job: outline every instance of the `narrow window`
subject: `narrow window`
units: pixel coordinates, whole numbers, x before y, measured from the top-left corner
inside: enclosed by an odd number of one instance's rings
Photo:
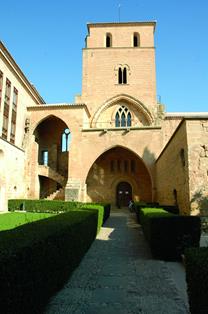
[[[114,172],[114,160],[111,160],[110,167],[111,172]]]
[[[9,113],[10,100],[11,88],[11,83],[7,78],[6,81],[6,86],[4,102],[3,120],[3,122],[2,137],[5,139],[7,139],[8,131]]]
[[[121,67],[119,67],[118,72],[118,84],[122,84],[123,82],[123,72]]]
[[[10,142],[14,144],[15,142],[16,123],[17,108],[18,94],[18,90],[14,87],[13,91],[13,95],[12,110],[11,127],[10,138]]]
[[[106,47],[112,47],[112,35],[109,33],[107,33],[106,36]]]
[[[118,111],[116,114],[115,121],[115,125],[116,127],[120,127],[120,117]]]
[[[135,167],[136,169],[135,164],[135,160],[131,160],[131,172],[134,173],[135,173]]]
[[[127,70],[125,66],[123,69],[123,84],[127,84]]]
[[[124,171],[127,172],[128,172],[128,160],[124,160]]]
[[[71,139],[71,134],[68,128],[66,128],[62,134],[61,149],[62,152],[66,152],[69,151],[69,146]]]
[[[126,126],[126,119],[125,114],[126,113],[122,112],[121,119],[121,126],[124,127]]]
[[[49,151],[45,150],[43,151],[42,152],[42,164],[46,166],[48,166],[48,152]]]
[[[134,33],[133,40],[133,46],[135,47],[139,47],[140,45],[140,37],[138,33]]]
[[[0,71],[0,110],[1,108],[1,103],[2,95],[3,81],[3,73],[4,72]]]
[[[128,112],[127,117],[127,126],[130,127],[131,125],[131,114],[132,113]]]
[[[121,169],[121,164],[120,160],[117,160],[117,171],[120,171]]]

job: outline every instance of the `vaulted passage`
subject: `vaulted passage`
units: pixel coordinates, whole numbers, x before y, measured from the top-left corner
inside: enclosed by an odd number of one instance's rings
[[[139,158],[134,152],[119,146],[117,146],[103,153],[93,164],[88,174],[86,182],[87,184],[87,193],[88,201],[99,202],[105,201],[122,207],[127,206],[130,199],[145,201],[150,202],[152,201],[152,187],[150,175],[142,159]]]
[[[65,186],[67,180],[68,174],[68,153],[70,141],[70,132],[66,124],[60,119],[54,116],[49,116],[38,125],[34,131],[35,141],[38,147],[38,157],[37,155],[39,182],[40,189],[39,198],[45,198],[55,192],[59,193],[58,192],[60,188]]]

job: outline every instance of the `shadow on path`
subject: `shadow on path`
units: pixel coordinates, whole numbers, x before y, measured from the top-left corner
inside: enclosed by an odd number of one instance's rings
[[[136,221],[135,215],[125,210],[119,211],[113,210],[110,217],[98,235],[96,239],[78,267],[74,272],[65,287],[52,299],[46,310],[46,314],[58,313],[87,314],[114,314],[138,313],[147,314],[178,314],[189,313],[187,303],[187,299],[185,294],[181,293],[171,275],[171,271],[175,272],[175,264],[169,267],[167,262],[153,260],[142,232],[141,227]]]

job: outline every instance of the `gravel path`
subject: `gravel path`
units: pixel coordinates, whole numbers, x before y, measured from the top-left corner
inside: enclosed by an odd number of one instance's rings
[[[65,313],[78,314],[134,314],[138,313],[145,314],[182,314],[189,313],[188,309],[187,300],[185,278],[183,267],[177,263],[168,263],[151,259],[151,255],[143,235],[141,228],[136,222],[135,214],[130,214],[127,210],[121,212],[113,211],[110,218],[102,229],[81,263],[63,289],[52,299],[46,310],[45,314]]]

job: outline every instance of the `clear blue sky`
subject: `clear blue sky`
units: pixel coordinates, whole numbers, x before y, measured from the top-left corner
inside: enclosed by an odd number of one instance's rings
[[[0,12],[0,38],[6,46],[27,77],[36,87],[47,103],[64,102],[74,102],[74,95],[81,93],[82,62],[82,50],[87,32],[86,22],[118,22],[119,17],[117,4],[121,4],[120,18],[121,22],[132,21],[143,21],[156,20],[157,24],[155,36],[157,83],[157,92],[169,112],[180,111],[208,111],[208,0],[127,0],[79,1],[61,0],[57,1],[51,0],[12,0],[8,1],[1,1]]]

